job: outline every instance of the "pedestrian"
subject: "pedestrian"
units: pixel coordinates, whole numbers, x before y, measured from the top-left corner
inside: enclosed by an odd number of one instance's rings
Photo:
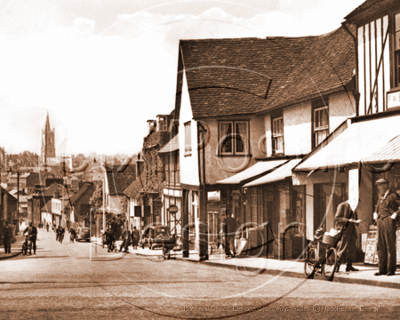
[[[27,231],[29,238],[29,240],[31,244],[29,247],[29,254],[32,254],[32,248],[34,252],[35,255],[36,253],[36,248],[37,232],[37,228],[32,224],[34,223],[30,222],[28,227],[23,231],[24,235]]]
[[[225,217],[223,221],[223,227],[222,225],[223,230],[222,230],[225,237],[225,253],[227,256],[234,257],[236,253],[234,242],[237,229],[237,225],[236,220],[232,217],[230,213],[228,213]]]
[[[341,264],[346,264],[346,271],[360,271],[351,265],[356,259],[357,249],[356,244],[357,236],[356,227],[360,222],[357,218],[357,210],[356,212],[357,203],[353,201],[349,200],[339,204],[335,217],[336,226],[341,236],[341,237],[337,245],[337,252],[338,260],[336,270],[338,272]]]
[[[48,233],[49,231],[49,223],[46,223],[46,227]]]
[[[136,249],[137,249],[137,248],[139,241],[140,237],[139,232],[134,225],[132,232],[132,247]]]
[[[390,276],[394,275],[396,270],[396,251],[395,242],[396,220],[400,212],[400,208],[399,206],[400,202],[397,194],[390,192],[388,185],[388,180],[381,178],[375,182],[379,191],[379,198],[372,218],[377,221],[377,251],[379,262],[379,271],[375,273],[375,276],[385,275]]]
[[[3,230],[3,240],[5,253],[11,253],[11,246],[12,234],[12,230],[11,226],[9,226],[8,222],[6,219],[5,224]]]
[[[125,251],[125,253],[127,253],[129,252],[129,248],[128,247],[130,243],[131,234],[127,225],[124,230],[123,230],[121,235],[123,242],[121,245],[121,246],[119,251],[121,252],[123,248]]]
[[[73,243],[75,242],[76,236],[76,230],[75,232],[74,228],[71,227],[69,231],[70,233],[70,244],[71,242]]]
[[[113,252],[115,247],[114,242],[115,241],[114,234],[112,230],[111,225],[109,225],[107,230],[106,231],[105,235],[107,247],[108,247],[108,252]]]

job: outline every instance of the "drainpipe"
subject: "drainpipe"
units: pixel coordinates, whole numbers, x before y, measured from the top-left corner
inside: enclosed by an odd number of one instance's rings
[[[199,236],[200,244],[200,250],[199,254],[200,256],[200,260],[208,260],[208,234],[207,211],[207,203],[206,180],[206,175],[205,152],[205,129],[203,125],[199,122],[197,122],[198,126],[198,151],[202,155],[198,154],[198,160],[200,187],[199,201],[200,203],[200,238]],[[202,138],[200,142],[200,140],[200,133]]]

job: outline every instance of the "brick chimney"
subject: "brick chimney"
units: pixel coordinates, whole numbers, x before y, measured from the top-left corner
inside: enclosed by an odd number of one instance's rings
[[[60,198],[60,194],[58,190],[54,192],[53,198],[57,199]]]

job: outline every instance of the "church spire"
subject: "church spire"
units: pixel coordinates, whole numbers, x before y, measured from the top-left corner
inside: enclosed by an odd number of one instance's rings
[[[49,117],[49,113],[47,109],[47,116],[46,120],[45,129],[46,131],[50,131],[50,126]]]

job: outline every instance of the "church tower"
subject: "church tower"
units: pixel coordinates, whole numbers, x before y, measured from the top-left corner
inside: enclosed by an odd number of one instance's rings
[[[49,158],[54,158],[56,157],[55,144],[55,129],[51,130],[50,125],[49,118],[49,114],[47,111],[47,116],[44,130],[42,130],[41,150],[41,154],[40,161],[43,163],[47,163]]]

